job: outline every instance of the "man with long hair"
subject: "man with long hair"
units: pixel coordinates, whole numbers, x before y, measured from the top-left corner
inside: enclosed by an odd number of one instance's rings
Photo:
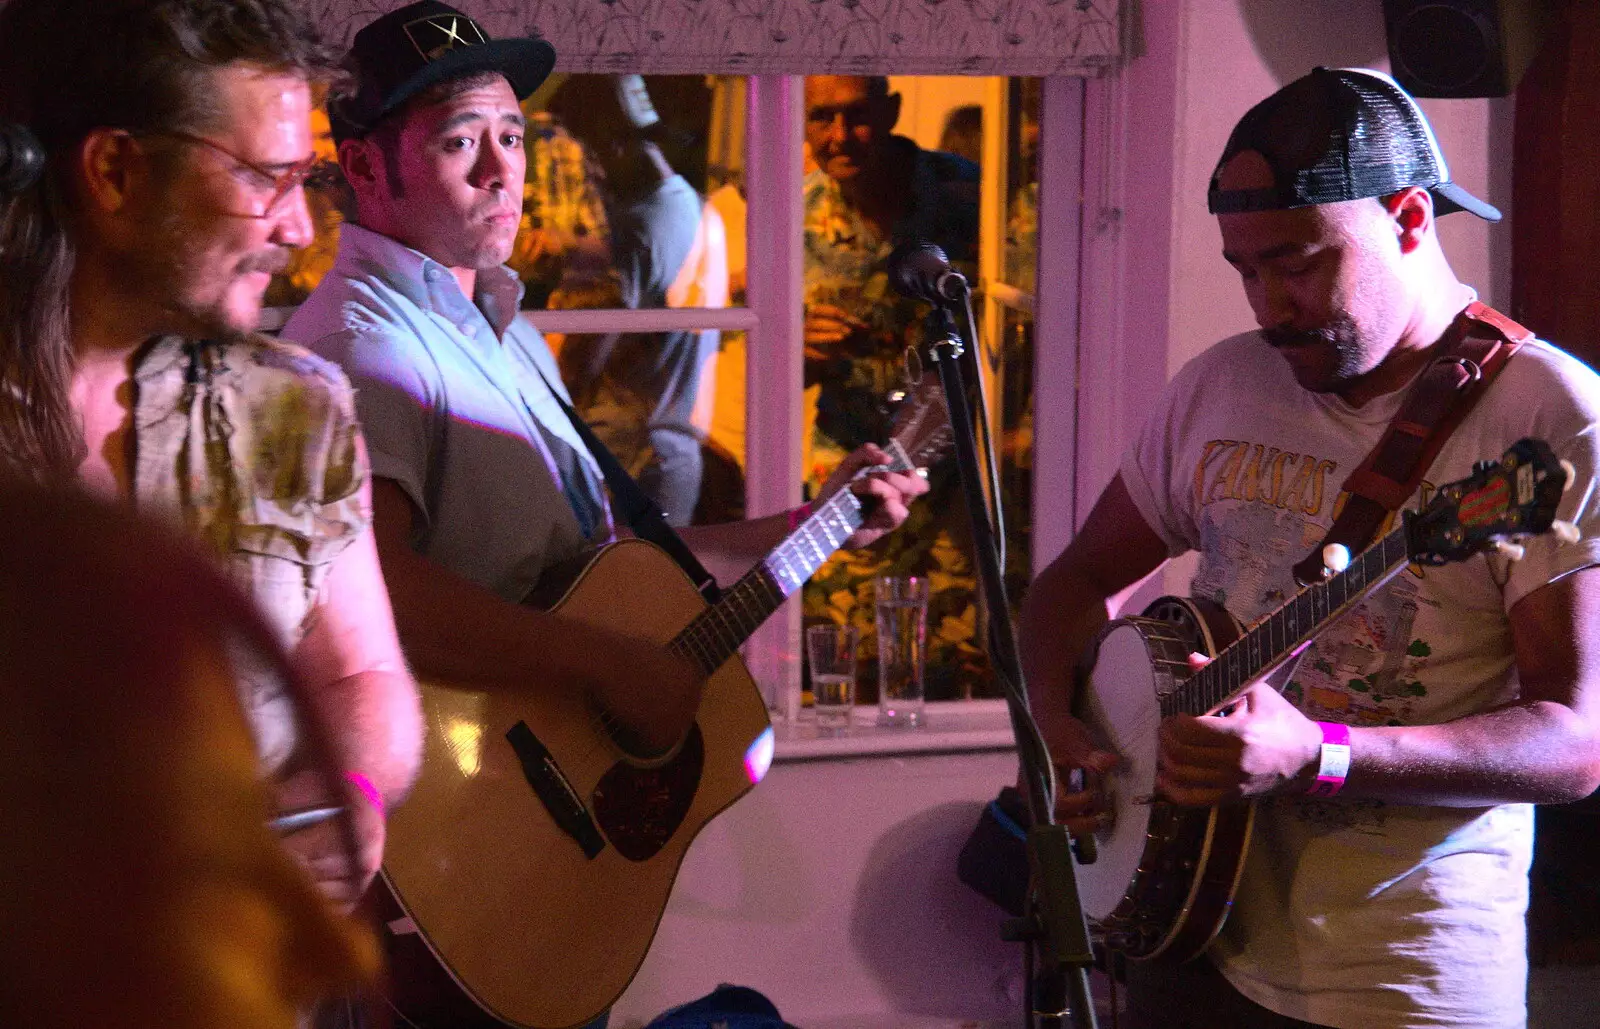
[[[333,731],[351,786],[366,878],[378,867],[384,833],[380,801],[405,791],[419,760],[420,720],[413,682],[401,656],[372,538],[366,457],[347,382],[330,364],[253,333],[269,276],[311,234],[302,186],[312,153],[309,125],[312,89],[334,69],[327,50],[288,0],[13,0],[0,10],[0,122],[36,138],[45,160],[35,175],[12,180],[0,201],[0,467],[35,481],[78,486],[186,527],[205,542],[262,609],[312,691],[312,701]],[[244,675],[244,689],[264,767],[279,768],[296,747],[293,720],[264,675]],[[334,849],[311,833],[298,841],[322,885],[342,901],[353,901],[352,882],[318,860]]]

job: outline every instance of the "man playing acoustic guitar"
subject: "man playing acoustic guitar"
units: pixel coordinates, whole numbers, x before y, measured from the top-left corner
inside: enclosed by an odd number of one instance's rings
[[[1130,1025],[1142,1027],[1513,1027],[1525,1024],[1524,916],[1534,803],[1576,800],[1600,786],[1600,547],[1596,481],[1600,379],[1562,351],[1534,339],[1524,344],[1437,453],[1420,492],[1460,478],[1522,436],[1543,437],[1577,472],[1559,513],[1583,530],[1575,546],[1547,535],[1529,541],[1521,561],[1493,553],[1443,567],[1411,568],[1333,625],[1305,651],[1281,693],[1257,680],[1226,716],[1172,716],[1162,723],[1156,792],[1177,805],[1206,806],[1259,799],[1254,836],[1232,912],[1208,955],[1185,965],[1129,963]],[[1434,218],[1461,209],[1495,221],[1499,213],[1451,182],[1431,131],[1413,101],[1381,73],[1319,69],[1257,105],[1236,126],[1209,187],[1227,259],[1238,271],[1261,330],[1226,339],[1180,370],[1069,549],[1040,576],[1023,606],[1022,642],[1033,702],[1058,767],[1113,776],[1117,762],[1072,714],[1073,666],[1107,617],[1107,600],[1184,551],[1201,553],[1192,589],[1249,624],[1297,590],[1290,569],[1318,547],[1344,498],[1339,486],[1385,432],[1409,385],[1463,320],[1484,317],[1443,256]],[[1102,815],[1100,791],[1065,792],[1057,809],[1074,831],[1092,831]]]
[[[421,678],[486,689],[498,697],[557,707],[584,696],[631,735],[633,754],[699,746],[691,734],[706,674],[660,645],[524,604],[548,570],[616,537],[601,468],[562,405],[571,402],[540,332],[518,316],[522,284],[505,264],[519,226],[525,169],[523,100],[540,85],[555,61],[550,44],[533,38],[491,39],[468,17],[441,3],[425,0],[381,16],[355,34],[349,61],[355,87],[330,101],[330,120],[357,211],[342,230],[336,264],[283,330],[344,369],[356,387],[356,403],[372,453],[374,523],[382,564],[407,654]],[[719,581],[741,575],[794,529],[804,511],[757,520],[682,530],[683,541]],[[865,520],[844,545],[865,546],[900,524],[925,483],[909,471],[872,470],[849,487],[869,505]],[[586,826],[591,794],[551,739],[549,724],[523,725],[520,746],[550,746],[556,753],[531,762],[562,777]],[[824,500],[863,468],[888,462],[886,453],[868,445],[856,452],[822,494]],[[619,842],[589,831],[599,860],[579,865],[590,873],[619,852]],[[517,848],[501,837],[502,860],[538,861],[542,839]],[[633,582],[602,599],[611,610],[628,611],[630,588],[650,593],[649,583]],[[583,856],[572,839],[563,836],[548,846],[553,851]],[[563,916],[545,907],[527,915],[559,925]],[[550,969],[532,966],[513,978],[550,978]],[[632,597],[644,609],[664,606],[664,597]],[[438,834],[461,833],[460,825],[440,824]]]
[[[544,80],[555,59],[549,43],[530,38],[491,40],[470,18],[441,3],[426,0],[384,15],[356,34],[351,57],[357,88],[329,105],[341,166],[356,198],[357,217],[343,227],[337,263],[283,331],[343,367],[353,384],[374,467],[374,522],[383,568],[406,653],[419,673],[477,684],[522,683],[549,690],[586,689],[648,745],[666,747],[683,737],[695,715],[701,677],[659,647],[521,605],[544,571],[613,536],[599,468],[557,402],[567,399],[553,358],[537,330],[517,316],[521,284],[505,265],[519,225],[525,166],[520,102]],[[734,579],[784,537],[795,519],[783,516],[683,531],[685,541],[719,580]],[[927,489],[919,476],[879,471],[857,481],[854,490],[877,501],[848,546],[866,546],[905,520],[907,500]],[[855,471],[888,460],[876,447],[863,447],[830,485],[837,490]]]

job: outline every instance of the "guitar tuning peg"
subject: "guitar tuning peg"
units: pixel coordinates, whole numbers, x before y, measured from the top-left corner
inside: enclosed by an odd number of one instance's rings
[[[1563,457],[1559,462],[1560,467],[1566,472],[1566,484],[1564,489],[1569,488],[1576,482],[1577,474],[1574,464]]]
[[[1581,532],[1575,524],[1566,521],[1556,520],[1551,523],[1551,532],[1561,541],[1568,544],[1577,543],[1582,537]]]
[[[1329,544],[1323,548],[1321,556],[1324,567],[1324,577],[1328,578],[1345,570],[1350,565],[1350,552],[1346,547],[1340,544]]]
[[[1501,556],[1510,561],[1519,561],[1525,554],[1525,547],[1519,544],[1501,540],[1492,544],[1491,549]]]

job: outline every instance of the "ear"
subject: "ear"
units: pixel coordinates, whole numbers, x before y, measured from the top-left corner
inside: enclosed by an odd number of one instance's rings
[[[902,95],[897,92],[886,95],[883,103],[883,127],[885,131],[892,130],[898,122],[902,107]]]
[[[140,181],[147,177],[147,156],[136,139],[124,129],[96,128],[87,134],[75,151],[74,170],[82,188],[83,198],[91,212],[113,214],[120,212],[129,204]]]
[[[386,167],[376,145],[367,139],[353,138],[339,143],[337,157],[344,177],[358,196],[365,196],[386,185]]]
[[[1394,224],[1402,254],[1412,253],[1419,247],[1428,234],[1433,231],[1435,218],[1431,194],[1423,187],[1411,187],[1403,191],[1382,198],[1382,202]]]

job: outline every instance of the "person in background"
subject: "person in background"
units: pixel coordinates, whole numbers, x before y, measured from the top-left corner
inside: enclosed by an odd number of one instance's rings
[[[883,437],[883,396],[900,384],[902,350],[913,340],[921,308],[898,296],[888,286],[886,263],[895,246],[909,241],[938,244],[958,267],[974,268],[978,233],[978,167],[971,162],[947,153],[925,150],[893,132],[901,102],[884,77],[814,76],[805,80],[806,143],[817,167],[804,178],[804,205],[806,382],[821,385],[813,447],[824,451],[812,462],[824,466],[862,441]]]
[[[975,272],[978,235],[978,167],[961,157],[924,148],[894,132],[902,102],[884,77],[813,76],[805,81],[805,148],[816,166],[804,176],[804,254],[806,434],[803,444],[805,482],[812,490],[829,476],[843,455],[866,441],[883,439],[891,418],[889,395],[905,387],[905,350],[920,343],[923,304],[899,296],[888,284],[887,260],[897,244],[921,241],[940,245],[958,269]],[[935,583],[928,609],[927,695],[931,700],[963,696],[985,675],[986,661],[976,637],[978,618],[974,577],[965,547],[965,514],[952,461],[930,469],[931,502],[914,509],[905,532],[872,553],[841,553],[824,566],[807,586],[803,602],[806,620],[855,623],[866,640],[874,638],[872,579],[879,575],[922,575]]]
[[[964,159],[977,166],[981,161],[983,134],[983,108],[973,103],[952,109],[946,117],[939,141],[939,150]]]
[[[570,76],[551,98],[549,111],[580,140],[591,156],[611,227],[610,262],[619,281],[621,305],[629,308],[724,307],[728,304],[727,241],[720,216],[669,163],[656,137],[664,128],[641,76]],[[676,527],[689,524],[698,504],[702,477],[701,446],[709,425],[709,407],[700,403],[702,383],[712,382],[720,333],[714,329],[567,338],[559,355],[565,378],[579,409]],[[626,431],[634,423],[643,431]]]

